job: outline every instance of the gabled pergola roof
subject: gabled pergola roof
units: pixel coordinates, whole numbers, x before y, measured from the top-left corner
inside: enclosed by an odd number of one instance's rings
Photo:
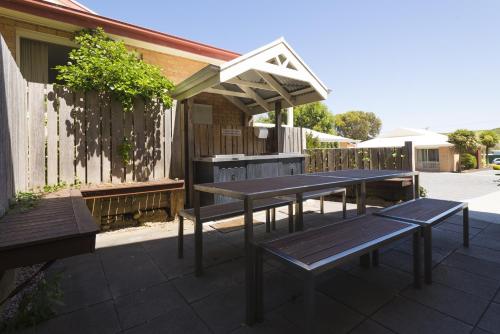
[[[329,90],[309,68],[284,39],[281,38],[271,43],[218,66],[214,65],[209,65],[177,85],[172,98],[179,100],[187,99],[203,92],[220,94],[227,98],[240,109],[250,115],[268,112],[275,109],[275,101],[282,100],[282,107],[290,107],[323,100],[327,98]]]

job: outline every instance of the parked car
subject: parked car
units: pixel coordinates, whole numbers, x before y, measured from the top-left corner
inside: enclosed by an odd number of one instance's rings
[[[493,158],[492,164],[496,165],[500,165],[500,158],[495,158],[494,160]]]

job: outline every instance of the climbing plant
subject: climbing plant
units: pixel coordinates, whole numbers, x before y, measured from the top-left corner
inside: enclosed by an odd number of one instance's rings
[[[146,100],[158,100],[167,108],[171,107],[172,100],[169,94],[174,87],[173,83],[162,74],[160,68],[144,62],[137,53],[127,50],[123,41],[116,41],[107,36],[102,28],[92,30],[84,29],[75,34],[74,41],[80,46],[70,51],[68,65],[55,66],[58,71],[57,81],[75,90],[86,91],[96,91],[102,93],[108,93],[122,104],[124,111],[132,111],[134,99],[140,96]]]

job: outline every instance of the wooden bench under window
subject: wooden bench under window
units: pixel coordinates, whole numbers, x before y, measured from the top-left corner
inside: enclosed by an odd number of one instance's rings
[[[451,216],[459,212],[463,211],[463,246],[469,247],[469,216],[467,203],[461,202],[424,198],[420,199],[412,200],[393,206],[381,210],[375,213],[377,215],[420,225],[424,236],[424,256],[425,278],[426,283],[429,284],[432,282],[432,227],[442,222]]]
[[[256,245],[255,268],[255,280],[251,285],[255,299],[251,302],[255,303],[253,308],[256,312],[253,319],[261,322],[263,309],[263,253],[267,254],[297,272],[304,280],[304,297],[306,328],[307,332],[314,332],[315,278],[321,274],[329,271],[341,264],[377,249],[387,244],[413,234],[413,259],[414,281],[415,287],[420,288],[420,277],[419,226],[414,224],[399,221],[383,217],[368,215],[346,220],[342,222],[289,235],[275,240],[262,243]]]

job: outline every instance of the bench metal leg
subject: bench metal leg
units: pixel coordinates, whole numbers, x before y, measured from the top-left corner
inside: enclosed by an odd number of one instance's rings
[[[270,209],[266,209],[266,232],[269,233],[270,233]]]
[[[179,216],[178,235],[178,259],[183,258],[183,249],[184,223],[184,218],[183,216]]]
[[[378,267],[379,265],[379,250],[377,249],[372,252],[372,264],[374,267]]]
[[[431,284],[432,282],[432,227],[428,226],[424,228],[424,267],[425,283],[427,284]]]
[[[255,254],[253,242],[253,200],[246,198],[244,201],[244,222],[245,230],[244,228],[245,251],[245,265],[246,269],[245,274],[246,314],[246,323],[251,326],[255,321],[255,309],[256,303],[255,296],[255,265],[254,258]]]
[[[421,263],[420,265],[420,234],[418,231],[413,234],[413,265],[414,283],[414,287],[418,289],[422,288],[421,287],[420,274]]]
[[[304,285],[304,297],[305,319],[305,328],[304,333],[314,333],[315,329],[314,317],[315,315],[315,289],[314,278],[311,276],[305,280]]]
[[[320,196],[320,213],[323,214],[324,214],[324,196]]]
[[[271,222],[272,230],[276,230],[276,208],[272,208],[271,211]]]
[[[413,190],[413,198],[416,199],[420,198],[420,194],[419,190],[420,190],[419,180],[419,176],[418,174],[413,176],[414,187]]]
[[[263,322],[263,252],[260,247],[256,247],[255,254],[256,254],[255,263],[255,289],[256,303],[255,310],[256,314],[255,318],[257,322]]]
[[[304,227],[303,224],[303,195],[302,193],[298,193],[297,195],[296,193],[296,201],[295,206],[296,204],[295,217],[295,230],[298,231],[302,231]]]
[[[469,247],[469,208],[467,207],[466,206],[463,210],[463,243],[464,247]]]
[[[203,271],[203,244],[202,227],[202,223],[200,217],[200,195],[199,191],[193,191],[193,199],[195,219],[195,276],[201,276]]]
[[[346,190],[344,190],[342,194],[342,205],[343,219],[346,219]]]
[[[291,204],[288,204],[288,221],[289,233],[295,232],[294,231],[294,224],[293,207],[293,203],[289,203]]]
[[[360,266],[364,268],[369,268],[370,266],[370,254],[368,253],[361,255],[359,259]]]

